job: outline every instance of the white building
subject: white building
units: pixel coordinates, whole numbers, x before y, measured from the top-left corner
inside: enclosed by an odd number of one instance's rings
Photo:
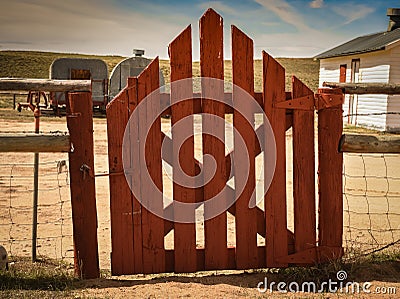
[[[350,82],[355,83],[359,82],[368,83],[400,83],[400,9],[388,9],[388,15],[390,18],[388,30],[383,32],[358,37],[352,40],[320,54],[313,58],[320,60],[320,66],[319,83],[321,87],[324,81],[331,82]],[[344,107],[344,123],[372,128],[384,131],[400,131],[400,95],[346,95]]]

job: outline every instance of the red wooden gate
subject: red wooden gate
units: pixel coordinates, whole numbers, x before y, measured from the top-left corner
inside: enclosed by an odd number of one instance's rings
[[[211,98],[227,98],[245,109],[247,104],[234,92],[225,92],[223,84],[209,84],[202,82],[201,94],[195,94],[191,86],[187,88],[175,88],[171,86],[170,94],[159,93],[159,62],[157,57],[137,78],[129,78],[128,85],[107,107],[108,140],[109,146],[112,254],[111,261],[113,275],[124,274],[172,272],[189,272],[218,269],[247,269],[269,267],[285,267],[291,264],[307,265],[334,259],[342,256],[342,155],[336,150],[342,131],[342,112],[341,107],[343,96],[340,91],[324,89],[315,94],[297,79],[293,77],[291,93],[285,93],[285,69],[267,53],[263,52],[263,93],[254,93],[253,41],[237,28],[232,25],[232,72],[233,84],[241,88],[254,97],[268,118],[275,136],[276,150],[276,168],[271,184],[264,198],[264,209],[249,206],[249,202],[254,199],[256,158],[261,153],[268,162],[267,137],[260,143],[256,137],[253,119],[249,122],[241,112]],[[236,248],[227,248],[227,211],[204,222],[204,249],[196,245],[196,223],[181,223],[165,220],[146,209],[148,205],[162,214],[171,208],[178,212],[175,206],[164,207],[162,195],[143,183],[143,174],[147,170],[158,189],[163,191],[162,161],[162,141],[166,142],[179,157],[172,165],[181,164],[186,174],[195,180],[204,178],[194,178],[200,171],[200,163],[194,158],[194,140],[190,137],[181,145],[179,128],[172,129],[172,139],[162,133],[160,116],[154,122],[149,116],[166,101],[169,108],[162,113],[171,116],[172,127],[185,117],[198,113],[205,113],[223,118],[228,114],[233,114],[233,126],[243,138],[247,147],[248,162],[225,154],[224,138],[225,128],[217,124],[213,117],[202,121],[203,134],[202,145],[203,154],[210,154],[214,157],[216,170],[211,180],[199,189],[186,187],[176,183],[174,170],[173,196],[175,201],[198,204],[206,201],[224,188],[231,177],[228,170],[232,167],[234,174],[243,166],[248,167],[249,175],[243,190],[228,211],[235,216]],[[223,22],[221,16],[210,8],[200,19],[200,61],[201,77],[224,79],[223,40]],[[171,82],[192,77],[191,27],[189,25],[169,46],[171,73]],[[287,229],[286,169],[286,131],[292,127],[293,141],[293,172],[294,232]],[[319,178],[318,214],[316,210],[315,177],[315,110],[318,110],[318,169]],[[159,100],[147,103],[134,122],[128,120],[140,103],[150,94]],[[164,238],[172,229],[174,232],[173,250],[165,250]],[[130,140],[131,147],[128,152],[123,142],[126,129],[126,137],[139,136],[136,140]],[[221,199],[228,201],[235,190],[229,187],[230,192],[223,193]],[[124,170],[122,157],[128,157],[131,171]],[[265,238],[265,246],[257,246],[257,233]],[[193,99],[174,104],[176,96]],[[132,193],[129,185],[134,186],[141,193]],[[203,167],[205,174],[210,167],[205,160]],[[193,124],[184,129],[193,134]],[[265,174],[272,166],[265,162]],[[220,138],[203,133],[211,131]],[[239,141],[234,138],[235,152]],[[146,158],[145,164],[141,159],[141,154]],[[265,129],[265,123],[260,127]]]

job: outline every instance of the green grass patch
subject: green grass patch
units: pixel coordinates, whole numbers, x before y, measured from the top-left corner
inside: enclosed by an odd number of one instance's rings
[[[62,291],[73,288],[73,284],[76,280],[73,275],[73,270],[70,265],[65,263],[47,259],[42,259],[32,264],[27,258],[20,258],[10,265],[10,271],[0,271],[0,290],[39,290]]]

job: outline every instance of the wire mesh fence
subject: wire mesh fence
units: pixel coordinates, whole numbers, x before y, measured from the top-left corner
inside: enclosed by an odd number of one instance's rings
[[[344,203],[344,245],[350,255],[359,254],[367,254],[387,249],[400,249],[400,155],[390,154],[351,154],[349,153],[344,155],[344,175],[343,173],[344,191],[343,195]]]
[[[344,153],[343,190],[344,215],[343,220],[344,230],[343,243],[348,257],[384,250],[400,250],[400,154],[354,154]],[[51,155],[40,154],[39,183],[38,228],[37,251],[38,255],[73,262],[72,222],[69,184],[68,159],[67,154]],[[31,256],[32,242],[33,160],[33,154],[6,153],[1,155],[0,164],[0,244],[5,246],[11,256]],[[109,214],[108,177],[96,177],[98,224],[99,255],[101,268],[109,268],[111,246]],[[96,152],[96,173],[103,173],[107,171],[105,124],[101,122],[95,126]]]
[[[39,164],[39,190],[40,199],[38,205],[37,242],[37,255],[58,259],[73,259],[71,206],[69,196],[69,181],[67,160],[58,160],[56,161],[44,161]],[[0,164],[0,191],[1,195],[0,202],[0,244],[6,247],[10,255],[25,256],[31,256],[32,243],[33,185],[33,163],[7,163],[3,160]]]
[[[400,245],[400,154],[375,154],[365,153],[361,154],[351,153],[344,153],[343,179],[344,221],[344,245],[348,256],[365,255],[386,250],[399,251]],[[388,125],[390,117],[390,125],[400,124],[400,112],[394,111],[375,112],[364,109],[356,109],[351,114],[346,101],[344,109],[347,113],[343,114],[343,123],[364,122],[364,124],[360,129],[370,134],[377,134],[377,132],[364,129],[373,128],[377,124],[376,117],[381,118],[379,123]]]

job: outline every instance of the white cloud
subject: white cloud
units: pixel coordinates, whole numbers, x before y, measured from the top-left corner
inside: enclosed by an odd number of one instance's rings
[[[265,8],[273,12],[283,21],[295,27],[300,31],[308,31],[312,30],[304,21],[303,19],[289,3],[284,0],[254,0]]]
[[[363,18],[372,13],[376,10],[368,6],[360,4],[354,4],[348,3],[346,4],[342,4],[335,6],[332,8],[334,12],[341,16],[345,18],[344,24],[342,25],[346,25]]]
[[[185,8],[188,13],[178,12],[168,6],[149,4],[134,8],[122,7],[113,1],[105,0],[71,0],[65,1],[43,0],[29,0],[7,1],[0,0],[0,50],[9,49],[40,50],[46,51],[121,55],[130,56],[132,48],[144,48],[148,58],[158,55],[162,58],[168,58],[167,46],[189,23],[192,23],[193,49],[193,60],[199,59],[198,25],[198,15],[190,15],[200,6]],[[254,0],[264,8],[245,12],[240,12],[236,5],[220,1],[209,1],[201,4],[204,8],[213,7],[225,17],[226,24],[247,25],[242,27],[254,41],[256,46],[256,57],[260,57],[261,49],[265,49],[275,56],[310,56],[323,51],[357,34],[348,30],[344,33],[339,30],[327,31],[322,28],[315,29],[308,26],[306,16],[287,0]],[[324,7],[337,13],[344,22],[350,23],[371,13],[372,9],[364,5],[337,5],[324,3]],[[298,32],[286,33],[271,33],[284,22],[295,27]],[[231,50],[229,26],[226,26],[225,37],[225,58],[229,59]],[[319,11],[315,11],[315,18],[319,17]],[[271,17],[274,13],[277,17]]]
[[[42,0],[22,0],[3,3],[0,12],[0,44],[3,49],[21,49],[83,53],[131,55],[132,48],[142,48],[146,50],[145,56],[152,57],[158,55],[168,58],[167,49],[169,42],[188,24],[187,19],[183,20],[181,15],[168,13],[167,16],[159,15],[155,18],[151,15],[114,5],[111,1],[101,0],[74,0],[64,1]],[[21,42],[27,43],[22,47]]]
[[[322,8],[324,4],[324,0],[314,0],[310,2],[309,5],[312,8]]]
[[[199,3],[198,8],[205,10],[211,7],[212,8],[219,12],[218,13],[234,15],[239,15],[239,12],[227,5],[220,1],[209,1],[207,2]]]
[[[269,26],[279,26],[282,25],[278,22],[261,22],[262,25]]]
[[[314,56],[342,42],[343,37],[338,33],[327,34],[321,31],[310,34],[287,33],[271,34],[261,34],[254,37],[256,52],[256,57],[259,58],[261,50],[264,50],[275,57],[307,57]]]

